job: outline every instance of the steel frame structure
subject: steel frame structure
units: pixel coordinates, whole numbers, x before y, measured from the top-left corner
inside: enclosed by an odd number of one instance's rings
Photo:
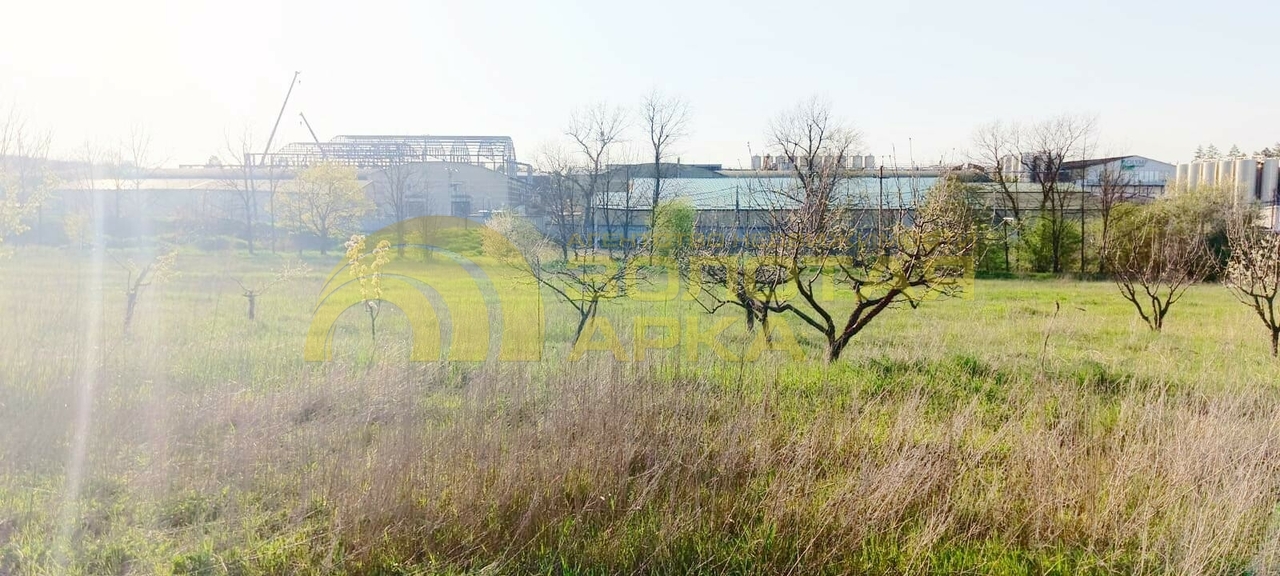
[[[293,142],[272,153],[251,153],[245,161],[256,166],[260,163],[284,168],[301,168],[328,161],[363,169],[378,169],[403,164],[434,161],[467,164],[483,167],[516,178],[522,166],[517,160],[513,140],[506,136],[448,136],[344,135],[334,137],[328,142]]]

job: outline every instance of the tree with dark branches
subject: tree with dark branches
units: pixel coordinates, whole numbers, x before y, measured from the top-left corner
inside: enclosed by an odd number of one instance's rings
[[[582,223],[584,236],[594,232],[595,218],[594,211],[600,196],[607,189],[611,155],[622,139],[627,117],[624,109],[601,103],[575,111],[566,132],[581,160],[578,176],[570,180],[578,187],[584,209]]]
[[[753,242],[753,256],[767,269],[785,270],[790,297],[755,298],[750,307],[762,302],[767,312],[794,317],[823,335],[827,343],[827,361],[837,361],[851,341],[885,311],[903,303],[915,309],[926,299],[960,294],[973,268],[970,258],[977,239],[966,195],[956,179],[944,178],[934,190],[902,193],[892,222],[885,221],[880,210],[867,210],[870,204],[845,182],[849,175],[842,160],[858,145],[858,134],[836,118],[824,104],[814,98],[778,118],[771,127],[775,150],[792,166],[793,180],[769,193],[773,234],[767,239]]]
[[[1114,281],[1123,298],[1133,305],[1139,316],[1152,331],[1161,331],[1170,310],[1191,286],[1203,281],[1214,269],[1215,263],[1206,243],[1207,223],[1196,217],[1195,212],[1185,210],[1189,200],[1174,198],[1144,207],[1138,214],[1122,223],[1108,247],[1106,258]]]
[[[1253,310],[1265,326],[1268,332],[1271,356],[1280,356],[1280,316],[1277,309],[1277,301],[1280,297],[1280,234],[1256,225],[1258,213],[1257,209],[1249,209],[1244,214],[1230,219],[1228,230],[1228,242],[1230,254],[1223,277],[1224,282],[1236,298]]]
[[[688,136],[689,111],[687,103],[679,97],[665,95],[655,89],[645,96],[641,106],[641,121],[647,135],[652,155],[653,172],[652,176],[651,207],[657,207],[662,200],[662,185],[665,178],[664,166],[669,160],[676,142]],[[651,230],[656,222],[651,217]]]

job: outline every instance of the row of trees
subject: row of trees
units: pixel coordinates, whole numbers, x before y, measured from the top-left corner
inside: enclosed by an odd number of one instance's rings
[[[1017,232],[1028,229],[1028,224],[1042,226],[1041,235],[1048,272],[1064,273],[1069,257],[1074,218],[1072,212],[1073,202],[1077,208],[1083,200],[1079,191],[1071,186],[1071,176],[1065,168],[1067,162],[1087,157],[1096,137],[1097,122],[1093,117],[1064,115],[1031,124],[1022,124],[997,121],[978,127],[973,136],[971,153],[975,163],[993,167],[990,179],[1001,200],[1000,210],[1003,217],[1011,218]],[[1013,170],[1007,161],[1014,158]]]
[[[972,255],[977,239],[974,216],[960,181],[951,178],[929,190],[902,191],[892,215],[875,209],[859,189],[850,185],[844,158],[860,152],[861,135],[822,102],[813,98],[778,116],[770,126],[770,148],[793,166],[792,178],[778,180],[757,193],[768,205],[771,234],[750,241],[732,234],[714,243],[694,239],[695,216],[691,206],[662,200],[660,171],[655,173],[651,236],[632,242],[574,242],[573,237],[588,237],[597,195],[605,193],[602,156],[617,139],[622,115],[599,106],[576,118],[569,133],[580,149],[575,170],[556,171],[542,199],[552,233],[545,236],[513,215],[495,219],[488,226],[492,246],[504,246],[496,237],[510,239],[518,248],[516,253],[493,249],[577,312],[576,340],[582,339],[605,302],[625,295],[633,287],[665,275],[669,283],[676,274],[708,313],[730,306],[744,311],[750,328],[771,337],[770,315],[793,317],[825,339],[828,360],[837,360],[852,340],[885,311],[901,307],[914,308],[927,299],[959,294],[972,270]],[[661,167],[661,152],[655,153],[655,168]]]
[[[1242,152],[1238,146],[1232,145],[1228,152],[1224,156],[1217,146],[1212,144],[1206,146],[1201,145],[1197,146],[1193,158],[1196,161],[1211,161],[1225,159],[1233,160],[1240,159],[1244,159],[1249,157],[1256,158],[1275,158],[1280,157],[1280,141],[1274,145],[1255,152],[1251,155],[1247,155]]]
[[[1194,161],[1209,161],[1227,159],[1232,160],[1239,159],[1243,159],[1247,157],[1237,146],[1233,144],[1228,152],[1224,156],[1216,145],[1211,144],[1206,147],[1202,145],[1197,147],[1193,157]],[[1266,153],[1260,152],[1255,152],[1253,157],[1270,157],[1271,152],[1270,149],[1264,149]]]
[[[1135,309],[1140,318],[1154,331],[1162,331],[1170,310],[1191,286],[1217,276],[1234,296],[1253,310],[1266,327],[1272,355],[1280,354],[1280,320],[1277,316],[1277,299],[1280,295],[1280,236],[1262,222],[1258,206],[1236,206],[1229,190],[1210,187],[1173,189],[1165,197],[1146,205],[1128,206],[1117,220],[1114,239],[1104,255],[1120,293]]]
[[[671,165],[680,144],[689,134],[691,119],[687,101],[655,90],[644,97],[635,111],[602,103],[580,108],[573,113],[565,130],[565,141],[547,144],[539,154],[538,164],[548,178],[533,198],[533,209],[547,216],[552,239],[559,247],[563,258],[567,260],[574,249],[597,248],[618,230],[623,241],[629,238],[635,208],[647,202],[650,211],[649,228],[658,227],[656,207],[672,194],[665,184],[679,167]],[[633,180],[643,174],[647,178],[650,188],[644,199],[632,185]],[[615,221],[611,208],[618,208],[620,221]],[[637,126],[642,135],[635,137],[634,130]]]

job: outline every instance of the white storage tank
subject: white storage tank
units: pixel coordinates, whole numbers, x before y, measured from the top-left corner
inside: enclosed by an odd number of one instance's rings
[[[1280,184],[1280,158],[1269,158],[1262,161],[1261,182],[1261,202],[1264,204],[1272,204],[1276,202],[1277,196],[1277,189]]]
[[[1006,156],[1000,160],[1000,167],[1002,172],[1005,176],[1009,176],[1016,172],[1015,166],[1016,162],[1014,156]]]
[[[864,167],[869,170],[874,170],[877,166],[875,162],[875,157],[872,155],[866,155],[864,159],[865,163]]]
[[[1235,161],[1233,170],[1235,190],[1238,198],[1242,201],[1247,203],[1255,200],[1255,192],[1257,181],[1257,174],[1258,170],[1256,161],[1251,159],[1241,159]]]
[[[1217,183],[1225,188],[1233,186],[1235,181],[1234,176],[1234,170],[1235,162],[1232,160],[1219,160],[1217,168]]]
[[[854,155],[851,159],[851,168],[856,170],[860,170],[865,167],[865,163],[864,156],[860,155]]]
[[[1201,163],[1201,168],[1199,181],[1199,185],[1204,186],[1211,186],[1216,184],[1217,174],[1217,163],[1210,161]]]
[[[1175,178],[1174,180],[1176,185],[1184,185],[1188,182],[1188,178],[1190,170],[1190,164],[1179,164],[1176,168]]]

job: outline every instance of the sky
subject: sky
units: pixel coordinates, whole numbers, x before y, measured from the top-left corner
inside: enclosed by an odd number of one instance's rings
[[[691,108],[690,135],[676,145],[682,162],[748,166],[750,151],[764,149],[769,121],[798,102],[817,95],[863,134],[864,151],[903,164],[964,160],[974,127],[994,119],[1028,122],[1062,114],[1095,115],[1101,130],[1096,148],[1106,154],[1138,154],[1170,162],[1189,160],[1198,143],[1251,151],[1280,142],[1278,3],[1242,0],[1227,8],[1180,0],[1084,0],[1053,4],[1015,0],[896,0],[891,2],[655,1],[640,3],[558,0],[536,2],[267,0],[172,1],[4,0],[5,25],[0,33],[0,104],[51,135],[56,156],[77,158],[85,148],[108,149],[138,133],[149,136],[151,162],[167,165],[203,162],[250,132],[257,147],[264,146],[294,71],[301,72],[273,145],[310,139],[297,114],[304,113],[322,141],[339,134],[510,135],[522,161],[533,161],[540,149],[561,139],[573,109],[601,102],[633,108],[653,89],[685,99]],[[638,150],[645,142],[636,121],[628,142]]]

